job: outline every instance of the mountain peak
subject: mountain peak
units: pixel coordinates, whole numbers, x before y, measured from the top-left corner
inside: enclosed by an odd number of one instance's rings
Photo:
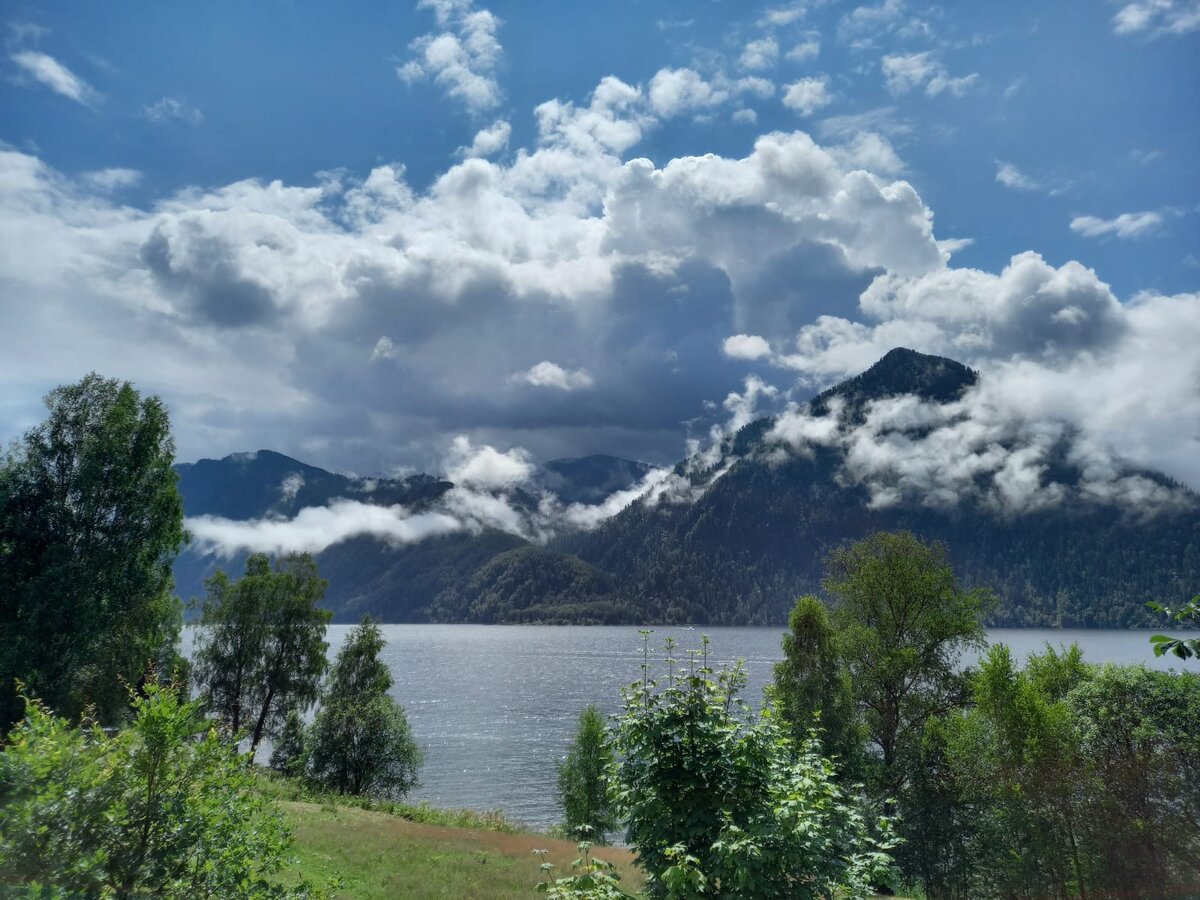
[[[953,402],[978,381],[977,372],[949,358],[921,353],[907,348],[895,348],[858,376],[846,380],[818,395],[811,403],[814,414],[828,413],[828,402],[834,397],[842,397],[853,409],[858,410],[869,401],[907,394],[912,394],[926,400],[941,403]]]

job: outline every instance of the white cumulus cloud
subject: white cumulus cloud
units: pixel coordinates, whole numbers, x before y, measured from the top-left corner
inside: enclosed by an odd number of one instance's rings
[[[1196,422],[1196,295],[1118,297],[1080,262],[1051,267],[1036,254],[1021,254],[999,272],[954,267],[948,254],[960,244],[935,233],[934,218],[889,141],[912,127],[891,107],[822,122],[820,143],[802,131],[761,133],[743,155],[697,154],[652,161],[639,144],[658,121],[647,90],[608,76],[584,97],[551,99],[534,109],[536,132],[528,144],[492,159],[457,159],[426,183],[413,184],[399,162],[362,172],[333,171],[299,182],[248,179],[135,202],[27,153],[0,146],[0,277],[9,293],[38,301],[0,306],[0,356],[7,395],[35,398],[23,407],[0,406],[4,433],[17,434],[37,420],[36,396],[88,369],[125,376],[169,403],[181,458],[195,458],[218,446],[274,446],[329,467],[386,472],[401,462],[432,471],[456,435],[470,435],[472,448],[525,446],[540,458],[618,451],[662,462],[678,457],[682,421],[701,434],[723,407],[703,403],[737,392],[748,365],[728,336],[761,337],[786,388],[808,390],[862,370],[896,345],[940,353],[1005,375],[1016,396],[1070,422],[1120,454],[1200,486]],[[515,389],[510,378],[539,360],[594,379],[588,390]],[[702,79],[733,113],[744,80]],[[374,347],[393,364],[369,366]]]
[[[195,107],[188,104],[183,98],[165,96],[154,102],[144,107],[143,112],[146,118],[154,122],[180,121],[193,126],[201,124],[204,119],[202,111]]]
[[[757,335],[738,334],[726,338],[722,346],[723,353],[730,358],[752,360],[769,357],[771,353],[770,345],[765,339]]]
[[[388,336],[384,335],[379,337],[372,350],[369,361],[373,363],[385,360],[395,360],[399,355],[394,343]]]
[[[546,387],[568,392],[592,387],[596,381],[586,369],[568,370],[550,361],[543,361],[536,364],[526,371],[514,374],[511,380],[539,387]]]
[[[650,82],[648,93],[650,106],[654,113],[663,118],[672,118],[683,113],[709,108],[725,102],[729,96],[728,92],[714,86],[693,69],[687,68],[676,69],[664,68],[655,73]]]
[[[424,34],[410,44],[414,56],[397,70],[398,77],[410,83],[430,78],[450,96],[463,103],[470,113],[481,114],[500,105],[502,94],[496,75],[503,53],[496,35],[501,22],[490,10],[476,8],[471,0],[421,0],[417,7],[432,9],[441,32]]]
[[[820,54],[820,41],[816,38],[809,38],[797,44],[793,47],[785,54],[785,58],[791,62],[802,63],[817,58]]]
[[[1016,190],[1031,191],[1040,190],[1040,185],[1023,173],[1013,164],[1005,162],[997,161],[996,181],[1004,186]]]
[[[511,134],[511,126],[506,120],[497,120],[495,123],[477,132],[470,146],[461,148],[459,152],[461,156],[468,158],[476,158],[489,157],[505,149],[508,145]]]
[[[503,452],[490,445],[475,446],[466,436],[459,435],[454,440],[444,464],[447,477],[457,484],[484,489],[499,489],[511,487],[528,480],[533,471],[529,453],[519,446]]]
[[[779,56],[779,45],[771,36],[747,42],[737,63],[741,68],[753,71],[768,69],[775,65]]]
[[[141,179],[141,173],[137,170],[119,167],[115,167],[85,173],[82,177],[84,181],[99,191],[106,192],[111,192],[135,186]]]
[[[832,102],[833,98],[829,90],[829,82],[827,76],[802,78],[786,87],[782,104],[804,116],[810,116],[817,111],[827,106]]]

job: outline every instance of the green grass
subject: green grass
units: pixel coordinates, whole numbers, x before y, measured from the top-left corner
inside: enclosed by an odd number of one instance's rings
[[[558,875],[568,871],[577,854],[574,844],[540,835],[503,830],[464,828],[416,821],[384,811],[330,803],[300,802],[282,799],[277,801],[295,832],[296,875],[322,885],[332,878],[340,880],[339,897],[365,900],[389,898],[464,900],[501,900],[534,897],[540,875],[534,849],[546,849]],[[629,851],[600,847],[595,854],[616,864],[626,890],[637,890],[642,880]]]
[[[415,804],[376,800],[363,797],[354,797],[323,791],[302,780],[284,777],[266,768],[257,770],[260,793],[274,800],[354,808],[385,813],[417,823],[515,834],[529,831],[521,825],[506,818],[499,809],[481,812],[469,809],[441,809],[422,802]]]

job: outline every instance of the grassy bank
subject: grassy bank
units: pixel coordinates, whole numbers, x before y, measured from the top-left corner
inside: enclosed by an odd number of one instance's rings
[[[299,874],[320,884],[337,877],[342,883],[339,897],[362,899],[403,897],[418,900],[429,898],[496,900],[533,897],[539,876],[534,849],[546,849],[558,872],[565,872],[578,855],[574,844],[533,834],[446,826],[416,822],[387,812],[333,804],[280,800],[279,804],[295,831]],[[629,851],[603,847],[598,855],[616,864],[626,887],[635,890],[642,882]]]

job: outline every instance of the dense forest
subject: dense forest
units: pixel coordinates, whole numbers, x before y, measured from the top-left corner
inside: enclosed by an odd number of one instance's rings
[[[797,595],[818,590],[821,563],[831,548],[878,530],[903,529],[950,546],[952,564],[967,585],[988,585],[1000,599],[988,622],[997,626],[1122,627],[1153,625],[1148,599],[1176,603],[1190,596],[1200,564],[1200,500],[1161,474],[1130,469],[1129,473],[1171,492],[1180,501],[1162,509],[1089,497],[1077,489],[1083,474],[1070,455],[1070,434],[1061,439],[1042,478],[1066,491],[1066,501],[1018,513],[1001,513],[975,495],[965,494],[953,504],[931,507],[909,497],[886,507],[873,507],[867,487],[843,479],[844,449],[815,446],[809,453],[782,455],[767,440],[775,419],[759,418],[724,440],[718,459],[681,461],[674,476],[696,488],[688,502],[636,502],[592,531],[561,531],[545,547],[496,529],[450,534],[399,547],[363,536],[332,545],[317,556],[332,584],[326,601],[338,621],[354,621],[364,612],[392,622],[684,622],[720,624],[780,624]],[[376,480],[336,475],[268,451],[177,466],[186,513],[240,519],[282,517],[343,497],[418,511],[432,508],[454,484],[428,475]],[[817,417],[839,406],[845,423],[860,423],[870,402],[909,395],[931,404],[952,404],[979,381],[977,373],[951,360],[896,349],[862,374],[819,394],[807,407]],[[530,511],[548,491],[562,502],[593,503],[637,483],[649,467],[616,457],[597,456],[547,463],[524,485],[502,495],[512,508]],[[192,549],[181,555],[174,569],[181,596],[200,596],[202,578],[219,563],[238,565]]]

